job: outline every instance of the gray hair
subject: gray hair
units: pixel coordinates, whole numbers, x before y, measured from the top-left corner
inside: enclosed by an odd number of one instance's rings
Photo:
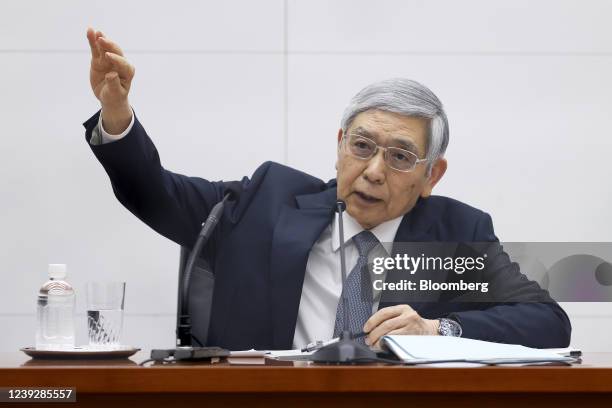
[[[358,114],[368,110],[376,109],[395,113],[407,116],[415,116],[429,119],[430,128],[428,134],[426,159],[428,159],[427,172],[429,176],[432,167],[437,159],[443,157],[449,141],[449,132],[448,121],[441,102],[431,90],[416,81],[400,78],[393,78],[368,85],[353,97],[344,112],[341,123],[342,131],[346,132],[354,119]]]

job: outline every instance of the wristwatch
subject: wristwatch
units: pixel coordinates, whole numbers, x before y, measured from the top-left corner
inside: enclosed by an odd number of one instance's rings
[[[441,318],[437,320],[439,321],[439,325],[438,334],[444,336],[461,337],[462,333],[462,329],[460,324],[456,321],[451,319],[445,318]]]

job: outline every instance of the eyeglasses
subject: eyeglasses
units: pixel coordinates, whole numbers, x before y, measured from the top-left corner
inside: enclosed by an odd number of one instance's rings
[[[395,147],[385,147],[377,145],[373,140],[357,134],[344,134],[343,139],[344,145],[347,151],[355,157],[364,160],[369,160],[377,154],[379,148],[385,152],[383,156],[386,165],[395,170],[402,172],[411,172],[419,163],[429,161],[426,159],[419,159],[417,155],[410,151]]]

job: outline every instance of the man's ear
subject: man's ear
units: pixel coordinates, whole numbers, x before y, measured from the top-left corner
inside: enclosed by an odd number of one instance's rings
[[[421,197],[426,198],[430,196],[434,186],[438,183],[445,173],[447,169],[448,164],[445,158],[438,158],[432,167],[430,176],[427,179],[425,187],[421,193]]]
[[[337,144],[338,152],[339,154],[340,144],[342,139],[343,133],[343,131],[341,127],[338,131],[337,138]],[[335,168],[337,171],[338,169],[338,159],[336,159]]]

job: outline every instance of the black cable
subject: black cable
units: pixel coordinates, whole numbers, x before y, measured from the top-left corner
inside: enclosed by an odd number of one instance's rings
[[[148,363],[153,361],[157,361],[157,360],[149,358],[150,359],[147,359],[143,361],[138,364],[139,366],[143,366]]]
[[[150,362],[160,362],[164,364],[173,363],[177,362],[173,359],[165,359],[161,360],[150,358],[143,361],[138,364],[140,366],[146,366],[144,365]]]

